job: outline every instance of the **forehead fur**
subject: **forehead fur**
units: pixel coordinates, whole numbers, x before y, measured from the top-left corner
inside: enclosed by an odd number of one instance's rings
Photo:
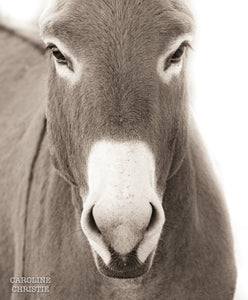
[[[64,40],[75,37],[86,42],[90,42],[90,33],[94,32],[94,37],[103,39],[103,32],[108,32],[108,38],[111,38],[111,33],[115,33],[121,37],[125,36],[132,32],[147,32],[154,30],[158,33],[162,33],[168,36],[173,37],[185,33],[191,32],[193,27],[192,16],[184,4],[179,0],[100,0],[94,0],[90,1],[82,0],[74,0],[70,1],[60,0],[53,0],[40,18],[40,27],[42,36],[55,36]]]

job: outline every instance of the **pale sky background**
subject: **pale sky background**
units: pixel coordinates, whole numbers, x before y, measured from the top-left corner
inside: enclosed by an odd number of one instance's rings
[[[248,174],[248,52],[248,0],[192,0],[196,20],[197,34],[191,74],[193,85],[193,108],[196,119],[206,145],[208,149],[225,194],[233,229],[239,277],[238,276],[237,291],[235,300],[248,300]],[[41,8],[47,0],[0,0],[0,10],[5,19],[18,27],[24,26],[37,17]],[[18,22],[12,23],[13,19]]]
[[[248,0],[242,0],[232,1],[228,0],[194,0],[197,29],[197,39],[193,70],[194,100],[194,108],[197,121],[212,158],[217,173],[220,179],[226,198],[232,223],[238,269],[237,291],[235,300],[248,300],[248,52]]]

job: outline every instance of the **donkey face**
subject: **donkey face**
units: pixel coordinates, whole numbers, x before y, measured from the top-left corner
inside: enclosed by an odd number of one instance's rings
[[[187,112],[185,74],[185,61],[192,25],[192,19],[185,7],[174,1],[124,0],[93,1],[74,0],[70,1],[58,1],[45,11],[40,22],[42,36],[50,51],[50,74],[47,110],[48,131],[51,154],[55,166],[66,179],[79,187],[84,207],[81,220],[82,228],[92,248],[98,269],[107,276],[123,278],[137,277],[143,274],[150,268],[165,219],[162,204],[163,195],[168,177],[176,171],[182,159],[186,142],[187,128]]]

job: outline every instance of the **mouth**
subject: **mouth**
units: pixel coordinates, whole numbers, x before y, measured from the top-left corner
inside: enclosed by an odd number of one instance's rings
[[[140,262],[138,258],[135,250],[128,254],[124,256],[122,256],[110,249],[111,255],[111,259],[110,264],[106,265],[100,256],[95,252],[95,259],[97,267],[100,273],[108,277],[123,279],[135,278],[143,275],[149,271],[151,266],[152,260],[152,253],[149,255],[144,263]]]

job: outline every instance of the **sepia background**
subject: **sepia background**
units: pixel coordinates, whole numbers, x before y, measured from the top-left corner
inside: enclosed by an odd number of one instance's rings
[[[231,219],[234,235],[235,247],[238,269],[238,280],[235,300],[248,300],[248,294],[248,159],[248,56],[247,52],[248,46],[248,0],[242,0],[231,1],[227,0],[207,0],[203,1],[193,0],[189,1],[195,15],[197,32],[192,61],[191,83],[192,87],[192,109],[209,152],[215,169],[224,191]],[[39,15],[43,8],[50,0],[0,0],[0,17],[1,22],[38,40],[39,40],[36,26]]]

